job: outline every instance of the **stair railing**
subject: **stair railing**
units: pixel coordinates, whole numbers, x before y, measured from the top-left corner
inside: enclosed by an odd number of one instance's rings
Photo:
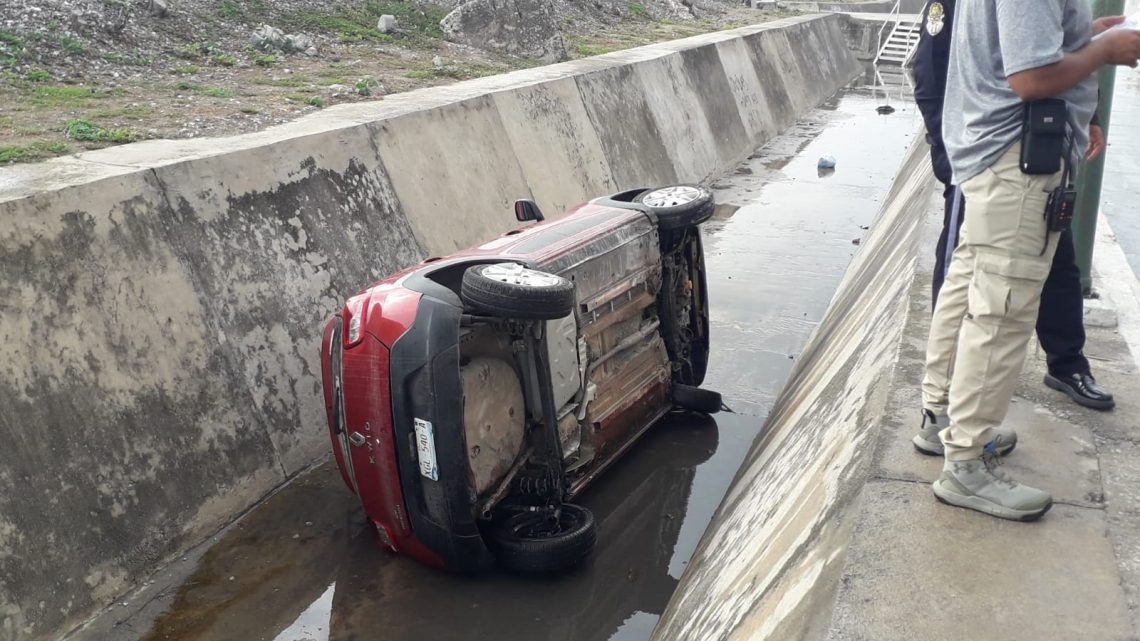
[[[884,45],[884,32],[889,24],[892,26],[891,33],[898,28],[901,18],[900,8],[901,6],[901,0],[896,0],[892,10],[888,15],[888,19],[882,25],[878,33],[878,45],[876,51],[876,56],[875,61],[877,62],[882,53]]]

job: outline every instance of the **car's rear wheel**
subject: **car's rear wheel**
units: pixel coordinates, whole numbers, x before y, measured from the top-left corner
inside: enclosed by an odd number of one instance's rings
[[[671,391],[671,395],[674,405],[680,408],[706,414],[714,414],[720,412],[724,406],[722,397],[720,393],[682,384],[673,384]]]
[[[480,312],[501,317],[525,320],[550,320],[563,318],[572,313],[576,301],[573,282],[559,276],[527,268],[520,264],[507,262],[479,265],[468,268],[464,274],[461,286],[461,297],[466,304]]]
[[[714,213],[715,205],[712,193],[707,188],[691,185],[676,185],[648,191],[638,196],[635,200],[655,214],[661,231],[674,231],[693,227],[710,219]]]
[[[507,517],[495,526],[491,533],[491,549],[502,566],[510,570],[529,573],[547,573],[567,570],[583,561],[593,550],[597,537],[595,519],[590,511],[580,506],[565,503],[555,510],[548,510],[520,512]]]
[[[707,370],[710,350],[708,307],[708,290],[703,258],[703,252],[699,229],[679,233],[682,242],[663,256],[663,282],[658,308],[663,338],[670,358],[674,365],[674,382],[698,387],[703,381]]]

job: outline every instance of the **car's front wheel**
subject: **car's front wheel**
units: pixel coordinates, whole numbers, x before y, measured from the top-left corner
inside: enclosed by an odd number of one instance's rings
[[[464,274],[461,286],[461,296],[465,304],[482,313],[505,318],[525,320],[551,320],[563,318],[572,313],[576,301],[573,282],[559,276],[531,269],[517,263],[507,262],[479,265],[468,268]]]
[[[691,185],[677,185],[650,190],[636,197],[635,201],[641,204],[656,216],[659,229],[663,231],[675,231],[691,228],[710,219],[714,213],[715,205],[713,195],[707,188]]]

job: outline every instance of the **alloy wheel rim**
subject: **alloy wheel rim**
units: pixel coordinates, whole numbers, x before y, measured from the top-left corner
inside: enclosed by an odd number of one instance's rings
[[[701,194],[701,190],[697,188],[689,186],[673,186],[652,191],[642,199],[643,203],[651,207],[658,208],[681,206],[693,202],[699,198]]]
[[[517,263],[500,263],[487,266],[481,272],[483,276],[500,282],[530,287],[547,288],[559,285],[562,281],[561,277],[529,269]]]

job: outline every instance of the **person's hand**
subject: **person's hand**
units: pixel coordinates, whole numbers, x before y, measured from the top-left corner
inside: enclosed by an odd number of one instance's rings
[[[1093,36],[1104,32],[1110,28],[1122,23],[1126,20],[1126,16],[1120,15],[1122,16],[1109,16],[1100,18],[1094,21],[1092,27]]]
[[[1106,64],[1110,64],[1135,67],[1140,59],[1140,30],[1128,29],[1122,29],[1106,33],[1098,42],[1103,44],[1106,55]]]
[[[1099,125],[1091,125],[1089,129],[1089,134],[1090,142],[1086,156],[1086,160],[1091,162],[1097,158],[1105,149],[1105,138],[1103,130]]]

